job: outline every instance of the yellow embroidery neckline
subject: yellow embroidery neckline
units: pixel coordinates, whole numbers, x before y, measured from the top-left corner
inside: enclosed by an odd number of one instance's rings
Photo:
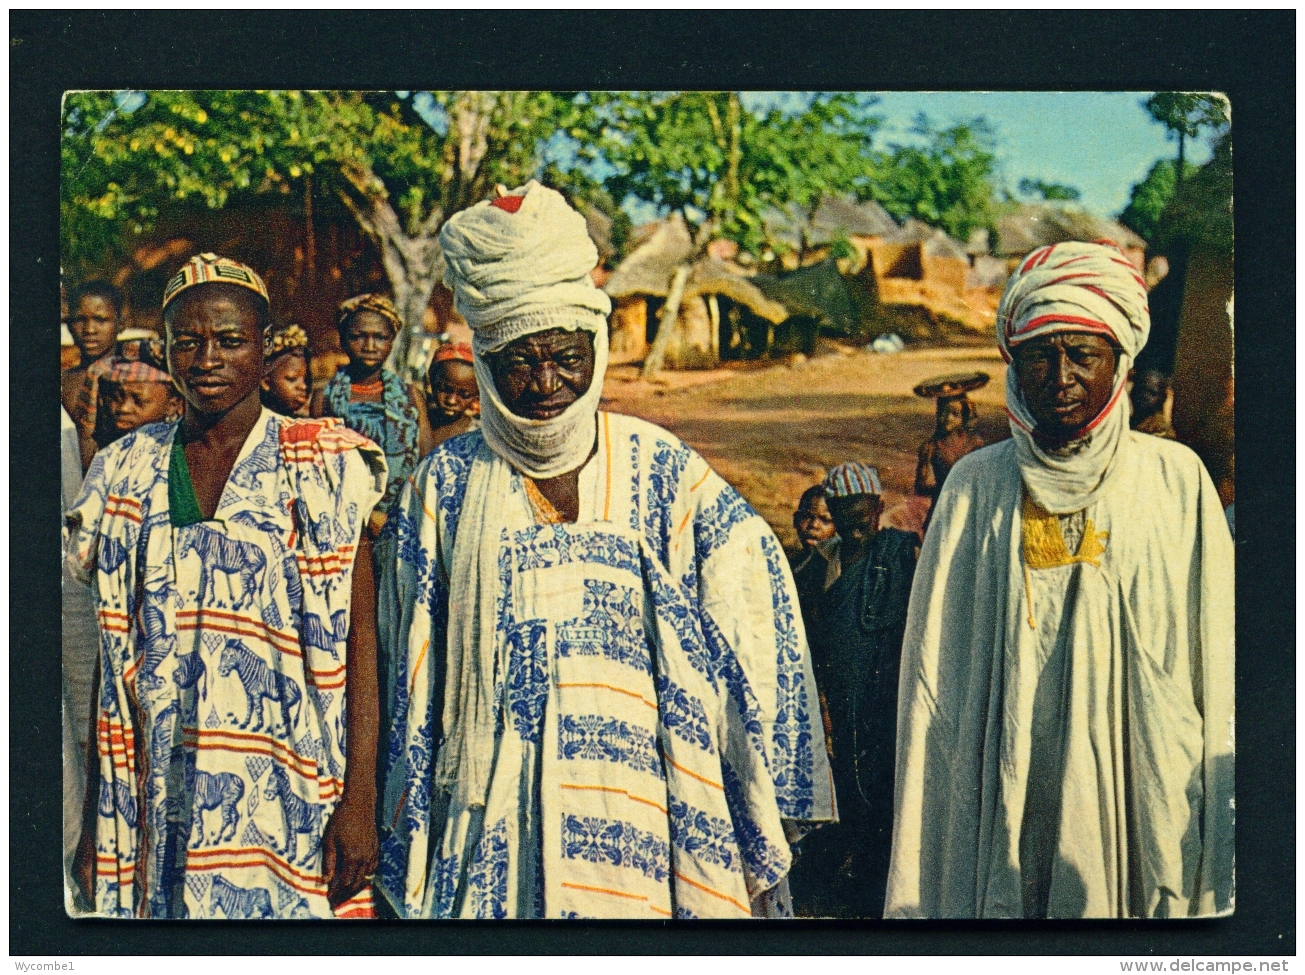
[[[1033,569],[1050,569],[1082,562],[1099,568],[1101,556],[1105,553],[1109,532],[1097,532],[1092,519],[1087,519],[1077,553],[1072,555],[1068,551],[1057,516],[1046,511],[1026,494],[1022,506],[1022,541],[1023,555],[1026,566]]]
[[[561,524],[565,519],[543,495],[533,480],[528,477],[522,476],[526,495],[538,524]]]

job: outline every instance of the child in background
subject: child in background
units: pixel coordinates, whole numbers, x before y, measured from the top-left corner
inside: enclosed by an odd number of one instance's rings
[[[115,351],[111,359],[98,362],[91,367],[100,382],[108,417],[109,434],[103,446],[139,427],[148,424],[174,421],[181,415],[183,402],[167,371],[163,341],[152,330],[129,327],[118,334]]]
[[[338,307],[337,324],[341,346],[350,359],[312,399],[311,416],[334,416],[343,419],[346,425],[383,448],[388,466],[387,489],[368,522],[373,535],[379,534],[389,510],[420,458],[432,449],[425,398],[399,376],[384,367],[403,322],[389,299],[380,294],[362,294],[346,300]]]
[[[265,374],[261,384],[260,398],[264,406],[277,413],[287,416],[306,416],[310,395],[308,337],[302,328],[295,324],[272,326],[264,336],[264,356]]]
[[[479,391],[474,371],[471,347],[465,343],[447,343],[435,352],[430,365],[428,376],[429,385],[428,412],[435,447],[454,436],[470,431],[478,426],[479,402]]]

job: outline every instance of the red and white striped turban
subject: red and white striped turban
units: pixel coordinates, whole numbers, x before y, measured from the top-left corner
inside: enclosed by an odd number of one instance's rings
[[[1027,256],[1008,282],[997,312],[997,337],[1008,362],[1013,348],[1024,341],[1052,332],[1067,331],[1092,332],[1109,336],[1130,359],[1134,359],[1147,342],[1150,324],[1145,282],[1134,266],[1111,241],[1093,243],[1065,242],[1041,248]]]
[[[1151,327],[1145,283],[1134,267],[1111,241],[1092,243],[1067,242],[1041,248],[1028,255],[1010,279],[997,310],[997,337],[1007,363],[1020,344],[1049,333],[1070,331],[1102,335],[1119,347],[1111,398],[1100,414],[1075,435],[1075,446],[1069,451],[1045,450],[1034,437],[1036,421],[1025,403],[1016,368],[1007,370],[1007,409],[1018,462],[1026,489],[1043,509],[1059,515],[1086,509],[1115,466],[1115,457],[1128,431],[1129,404],[1123,390],[1133,362],[1146,343]]]

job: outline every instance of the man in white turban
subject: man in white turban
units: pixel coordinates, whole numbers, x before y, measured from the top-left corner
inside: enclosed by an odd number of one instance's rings
[[[474,365],[481,394],[482,429],[447,440],[419,465],[388,521],[399,558],[383,568],[380,611],[391,730],[382,804],[382,854],[377,883],[401,917],[744,917],[781,908],[790,861],[788,839],[835,814],[816,691],[793,582],[779,544],[763,520],[687,446],[658,426],[598,409],[607,357],[609,300],[589,279],[598,258],[583,219],[554,191],[533,183],[452,217],[440,234],[456,306],[473,330]]]
[[[1007,399],[1012,439],[972,453],[956,463],[938,501],[915,574],[901,664],[893,849],[885,909],[886,917],[1168,917],[1222,914],[1233,909],[1233,549],[1214,486],[1195,454],[1179,444],[1130,431],[1124,381],[1150,330],[1144,282],[1116,248],[1102,244],[1063,243],[1031,253],[1009,282],[998,312],[998,338],[1008,362]]]

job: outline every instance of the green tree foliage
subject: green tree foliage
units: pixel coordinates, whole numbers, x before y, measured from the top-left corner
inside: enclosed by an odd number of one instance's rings
[[[1185,143],[1188,138],[1197,138],[1204,129],[1211,129],[1217,137],[1227,126],[1229,122],[1227,101],[1221,97],[1209,94],[1176,92],[1157,92],[1144,101],[1143,105],[1153,118],[1167,128],[1169,138],[1178,140],[1177,173],[1186,173],[1185,156]]]
[[[1058,183],[1044,181],[1040,179],[1023,178],[1018,185],[1018,191],[1022,195],[1049,202],[1062,201],[1078,201],[1082,195],[1076,187]]]
[[[582,109],[573,93],[440,91],[422,93],[310,91],[159,91],[146,94],[93,92],[68,95],[64,107],[61,210],[64,266],[75,270],[103,260],[149,228],[165,207],[194,202],[218,209],[239,195],[302,192],[303,180],[316,179],[318,188],[338,195],[366,233],[376,240],[401,313],[415,325],[442,267],[436,240],[438,229],[450,214],[491,194],[495,183],[518,184],[538,172],[545,143],[559,129],[576,130]],[[127,97],[142,101],[131,112]]]
[[[813,208],[825,194],[864,190],[871,161],[870,138],[879,122],[866,101],[848,93],[816,94],[796,109],[745,106],[739,92],[595,92],[591,104],[597,137],[580,151],[583,159],[612,171],[602,182],[617,201],[631,196],[684,215],[693,226],[707,224],[755,255],[765,247],[761,215],[769,208],[794,204]]]
[[[1160,159],[1153,165],[1144,179],[1132,187],[1128,205],[1120,215],[1119,220],[1149,242],[1153,241],[1163,212],[1174,196],[1176,187],[1176,160]],[[1185,163],[1185,177],[1189,177],[1197,171],[1197,167]]]
[[[938,128],[922,113],[916,117],[912,133],[921,139],[923,144],[894,145],[877,159],[867,195],[874,197],[900,222],[912,217],[943,229],[954,238],[965,241],[973,230],[991,226],[995,212],[992,178],[995,167],[995,136],[988,122],[982,116],[947,128]]]

